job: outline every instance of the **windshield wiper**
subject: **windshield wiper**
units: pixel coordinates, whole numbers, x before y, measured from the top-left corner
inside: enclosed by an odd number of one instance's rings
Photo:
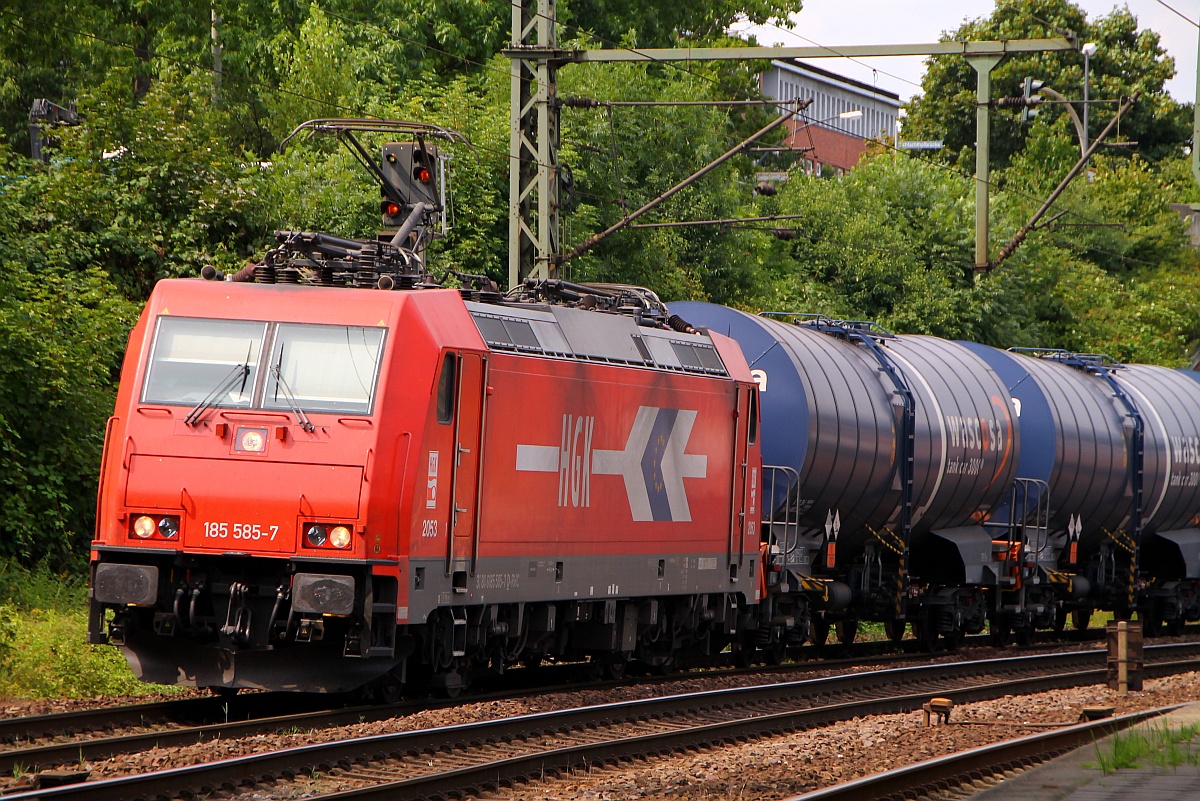
[[[184,419],[185,424],[192,426],[198,425],[201,417],[208,408],[212,406],[221,395],[233,387],[240,380],[242,384],[238,394],[244,394],[245,385],[250,373],[250,367],[248,361],[235,366],[209,394],[194,407]]]
[[[282,375],[281,367],[283,354],[283,348],[281,344],[279,356],[276,364],[271,367],[271,372],[276,380],[276,389],[273,400],[278,401],[279,392],[281,388],[289,408],[296,416],[302,429],[310,433],[315,430],[315,426],[307,417],[305,413],[300,407],[289,386]]]

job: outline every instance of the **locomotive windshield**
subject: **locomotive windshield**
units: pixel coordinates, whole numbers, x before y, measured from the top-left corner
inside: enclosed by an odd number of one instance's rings
[[[301,408],[363,414],[370,411],[383,337],[383,329],[359,327],[279,324],[271,352],[270,367],[263,403],[265,408],[289,408],[289,392]]]
[[[210,404],[225,407],[249,407],[252,402],[259,359],[267,327],[266,323],[169,317],[162,317],[159,321],[153,351],[142,398],[143,402],[194,404],[200,402],[225,384],[230,385]],[[244,365],[250,371],[233,383],[226,380],[237,368]]]
[[[291,409],[295,405],[304,410],[367,414],[371,412],[385,329],[349,326],[234,321],[163,316],[159,319],[141,402],[173,404],[201,404],[228,408]]]

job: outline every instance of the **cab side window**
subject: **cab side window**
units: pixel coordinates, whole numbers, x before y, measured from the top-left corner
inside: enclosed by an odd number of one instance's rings
[[[457,360],[455,354],[447,353],[444,358],[439,380],[437,392],[437,414],[438,422],[444,424],[450,423],[453,415],[456,378],[456,368]]]
[[[751,445],[755,444],[758,436],[758,427],[759,423],[758,414],[758,389],[756,387],[750,390],[749,399],[749,417],[747,433],[747,442]]]

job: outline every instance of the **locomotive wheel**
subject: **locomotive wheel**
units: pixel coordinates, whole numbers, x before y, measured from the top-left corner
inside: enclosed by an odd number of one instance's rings
[[[395,704],[399,702],[403,696],[403,684],[396,678],[389,674],[377,682],[374,688],[374,695],[382,704]]]
[[[829,631],[829,625],[826,621],[814,619],[812,626],[812,644],[819,647],[823,647],[827,643]]]
[[[835,626],[838,642],[843,645],[847,645],[852,644],[855,640],[858,632],[859,622],[857,619],[838,621]]]
[[[1089,625],[1091,616],[1091,610],[1086,609],[1082,610],[1076,610],[1072,611],[1072,625],[1075,630],[1082,631],[1086,631]]]
[[[628,665],[628,659],[621,655],[616,655],[604,661],[602,670],[605,678],[612,680],[619,680],[625,677]]]
[[[661,661],[656,661],[651,667],[653,674],[660,676],[668,676],[675,672],[676,668],[675,662],[673,658],[668,656],[661,659]]]
[[[903,638],[905,633],[906,623],[904,620],[886,620],[884,624],[885,633],[889,640],[894,644],[900,643]]]

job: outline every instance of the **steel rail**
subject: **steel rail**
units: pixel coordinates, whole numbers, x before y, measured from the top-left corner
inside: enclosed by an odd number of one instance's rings
[[[528,678],[537,690],[487,693],[456,701],[415,701],[398,704],[339,707],[327,697],[262,694],[242,695],[232,699],[210,698],[184,699],[33,716],[0,719],[0,742],[17,746],[0,750],[0,773],[27,772],[55,766],[97,760],[156,747],[178,747],[216,739],[227,739],[286,730],[324,728],[382,720],[463,703],[534,697],[580,687],[578,681],[549,682],[542,676]],[[748,675],[802,674],[806,672],[913,659],[912,653],[883,653],[871,647],[882,643],[855,643],[862,646],[863,657],[756,667],[595,682],[585,686],[589,689],[671,682],[687,678],[719,678]],[[174,725],[178,727],[86,738],[78,738],[38,745],[37,740],[120,729]],[[276,713],[281,702],[295,710],[298,704],[307,710],[281,716]],[[556,669],[576,676],[576,665],[563,665]],[[845,646],[830,646],[834,653],[846,650]]]
[[[713,678],[750,675],[802,674],[811,671],[913,659],[911,653],[876,654],[868,647],[862,657],[799,663],[603,681],[580,684],[580,665],[571,664],[537,669],[511,689],[451,700],[431,700],[363,706],[339,706],[336,697],[271,693],[240,695],[227,700],[216,697],[183,699],[0,719],[0,742],[16,747],[0,748],[0,773],[11,774],[18,769],[27,772],[43,767],[97,760],[156,747],[178,747],[208,740],[234,738],[295,728],[312,729],[383,720],[412,713],[469,703],[536,697],[562,691],[664,683],[689,678]],[[134,728],[173,725],[178,727],[74,739],[38,745],[37,740]],[[294,710],[293,714],[277,715],[281,703]],[[546,676],[548,670],[562,675]]]
[[[1177,709],[1181,704],[1112,718],[1084,723],[1053,731],[1010,740],[918,763],[831,787],[791,797],[786,801],[870,801],[893,798],[919,798],[936,791],[942,796],[949,789],[981,780],[1016,769],[1023,769],[1063,755],[1133,725]]]
[[[535,737],[557,737],[562,733],[674,717],[672,731],[651,735],[622,735],[591,746],[577,745],[499,761],[487,759],[477,767],[444,770],[382,786],[380,798],[403,790],[405,795],[435,795],[452,792],[437,782],[460,782],[458,789],[526,777],[530,758],[551,770],[646,754],[844,720],[850,716],[912,710],[934,694],[948,696],[960,703],[1018,692],[1032,692],[1103,681],[1105,652],[1089,651],[915,667],[611,704],[431,729],[417,730],[307,746],[169,770],[9,795],[5,799],[131,799],[226,790],[284,777],[309,775],[360,764],[417,757],[428,774],[427,760],[445,753],[461,757],[487,743],[510,743]],[[721,710],[733,719],[692,728],[678,724]],[[1191,670],[1198,645],[1149,647],[1164,654],[1183,650],[1194,658],[1175,663]],[[370,797],[376,789],[367,787],[340,797]],[[777,711],[779,703],[793,703],[793,708]],[[1027,678],[1038,667],[1045,675]],[[858,700],[844,698],[854,692]]]

